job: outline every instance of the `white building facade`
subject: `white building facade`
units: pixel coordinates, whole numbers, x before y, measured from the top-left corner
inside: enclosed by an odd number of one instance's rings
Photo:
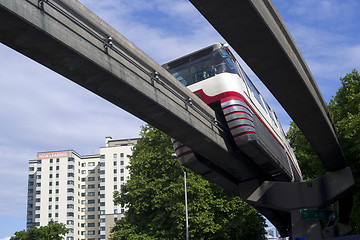
[[[129,171],[126,167],[130,164],[128,156],[132,154],[132,149],[138,139],[112,140],[111,137],[106,137],[106,146],[100,148],[100,154],[82,156],[72,150],[44,152],[37,154],[37,159],[29,161],[28,197],[27,214],[27,229],[36,226],[45,226],[52,220],[59,223],[64,223],[69,231],[65,239],[68,240],[91,240],[108,239],[110,235],[110,229],[114,225],[115,221],[124,217],[125,209],[120,206],[114,206],[113,199],[113,191],[121,189],[122,185],[129,179]]]

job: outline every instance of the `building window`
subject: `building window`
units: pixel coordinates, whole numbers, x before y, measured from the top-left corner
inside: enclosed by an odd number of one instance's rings
[[[49,205],[48,209],[51,210],[52,209],[52,205]]]
[[[95,192],[88,192],[88,196],[95,196]]]
[[[73,193],[74,191],[74,189],[72,188],[68,188],[67,191],[69,193]]]
[[[95,166],[95,162],[89,162],[88,165],[89,167],[94,166]]]
[[[52,186],[52,182],[49,182],[49,186]]]
[[[117,161],[114,161],[114,166],[117,166]]]
[[[88,181],[95,181],[95,177],[88,177]]]
[[[59,184],[58,180],[57,182],[56,180],[56,186],[60,185]]]
[[[120,180],[123,181],[124,181],[124,177],[121,177]]]
[[[100,161],[99,166],[104,167],[105,166],[105,162],[101,162]]]
[[[36,206],[35,209],[36,210],[40,210],[40,206]]]
[[[114,182],[118,181],[117,180],[117,177],[114,177]]]
[[[41,179],[41,175],[37,175],[36,178],[37,179]]]
[[[120,165],[124,165],[124,161],[120,161]]]
[[[49,213],[48,216],[50,219],[52,217],[52,213]]]
[[[114,185],[114,190],[117,190],[117,185]]]
[[[81,163],[81,167],[85,167],[86,165],[86,163]]]
[[[88,219],[95,219],[95,215],[88,215]]]
[[[117,153],[114,153],[113,156],[114,159],[118,158],[117,157]]]
[[[70,157],[68,157],[68,162],[73,162],[74,160],[74,158]]]
[[[88,210],[88,212],[94,212],[95,211],[95,207],[89,207]]]
[[[73,212],[72,212],[67,212],[67,216],[72,216],[73,218],[74,214]]]
[[[88,227],[95,227],[95,223],[88,223]]]
[[[120,169],[120,173],[124,173],[124,169],[122,169],[124,168]]]
[[[124,157],[124,153],[120,153],[120,157],[123,158]]]
[[[74,185],[74,181],[70,180],[66,182],[68,183],[66,184],[70,185]]]
[[[29,171],[34,171],[34,167],[29,167]]]
[[[59,173],[57,173],[56,176],[56,178],[59,178]]]
[[[55,201],[59,201],[59,197],[55,197]]]
[[[68,177],[74,177],[74,173],[68,173]]]
[[[81,170],[81,174],[86,174],[86,170]]]
[[[56,166],[56,170],[59,170],[59,166]]]
[[[88,231],[88,235],[95,235],[95,231]]]
[[[49,178],[53,178],[53,174],[49,174]]]
[[[58,217],[58,213],[55,213],[55,217]]]
[[[74,165],[68,165],[68,167],[66,168],[70,169],[74,169]]]
[[[90,184],[89,186],[88,184],[88,189],[92,189],[95,188],[95,184]]]
[[[36,191],[36,195],[38,195],[42,193],[40,192],[42,191],[38,190]]]
[[[37,160],[37,163],[40,164],[42,163],[42,160]]]
[[[105,155],[103,153],[101,156],[100,154],[100,159],[105,159]]]
[[[69,201],[74,200],[74,197],[70,196],[69,196],[68,195],[67,200],[71,200]]]
[[[53,163],[53,159],[50,159],[50,163]]]
[[[41,187],[41,183],[36,183],[36,187]]]
[[[59,162],[59,158],[57,158],[56,160],[57,164]]]
[[[95,170],[88,170],[88,174],[95,174]]]
[[[55,192],[58,193],[59,193],[59,189],[56,189]]]
[[[41,171],[41,167],[37,167],[37,171]]]
[[[114,173],[117,173],[117,169],[114,169]]]
[[[88,204],[95,204],[95,200],[93,199],[89,200],[88,199]]]

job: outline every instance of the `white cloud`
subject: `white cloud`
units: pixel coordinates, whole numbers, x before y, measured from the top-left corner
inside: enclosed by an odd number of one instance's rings
[[[1,238],[0,240],[10,240],[11,237],[3,237],[5,238]]]

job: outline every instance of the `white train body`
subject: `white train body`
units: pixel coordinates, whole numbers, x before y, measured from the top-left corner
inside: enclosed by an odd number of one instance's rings
[[[167,70],[216,111],[222,111],[223,116],[237,146],[244,153],[258,166],[270,176],[275,179],[279,176],[278,180],[302,181],[302,175],[295,156],[287,140],[279,122],[274,112],[264,100],[228,49],[220,44],[215,44],[209,47],[190,54],[163,65]],[[196,157],[192,150],[173,139],[173,143],[177,156],[182,164],[196,170]],[[216,104],[222,107],[215,107]]]

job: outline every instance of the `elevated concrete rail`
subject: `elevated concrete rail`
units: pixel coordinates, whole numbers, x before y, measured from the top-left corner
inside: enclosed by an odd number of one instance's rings
[[[158,128],[182,142],[212,162],[211,168],[223,171],[221,175],[212,172],[202,173],[208,178],[219,183],[224,180],[229,189],[237,190],[237,183],[258,177],[254,171],[237,158],[222,131],[214,124],[215,112],[210,108],[154,61],[116,31],[77,1],[73,1],[0,0],[0,42],[14,49],[53,70]]]
[[[242,1],[234,0],[190,0],[191,2],[235,50],[268,88],[288,113],[304,134],[321,160],[324,167],[328,172],[344,168],[346,166],[342,150],[338,140],[336,132],[325,102],[307,65],[288,30],[271,0],[246,0]]]

